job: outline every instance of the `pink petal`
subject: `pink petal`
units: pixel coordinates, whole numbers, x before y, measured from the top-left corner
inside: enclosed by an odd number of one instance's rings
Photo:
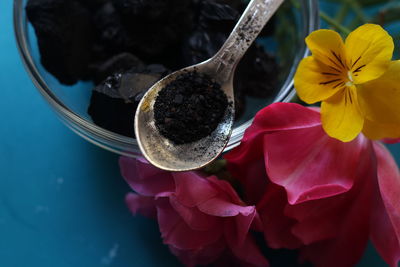
[[[257,211],[256,210],[255,218],[254,216],[253,222],[251,226],[251,230],[258,232],[263,232],[263,226],[261,218]]]
[[[238,172],[242,175],[249,170],[246,166],[264,157],[268,175],[272,181],[285,187],[288,193],[289,203],[295,204],[310,200],[328,197],[348,191],[353,183],[355,168],[358,157],[365,147],[365,137],[360,137],[351,143],[343,143],[328,137],[322,129],[318,110],[306,108],[298,104],[277,103],[264,109],[258,113],[251,127],[247,130],[240,146],[224,156],[232,167],[246,169]],[[255,175],[255,180],[259,180],[263,175]]]
[[[374,148],[376,152],[378,163],[378,180],[381,196],[385,206],[387,212],[391,220],[397,236],[400,237],[400,174],[399,169],[395,161],[389,151],[382,145],[378,143],[374,143]]]
[[[184,250],[193,249],[200,249],[208,245],[217,241],[221,236],[221,229],[216,228],[209,231],[198,231],[192,230],[182,219],[169,235],[164,237],[164,243],[172,245],[180,249],[186,249]]]
[[[356,265],[359,261],[364,253],[368,240],[368,231],[369,224],[365,222],[365,217],[361,220],[356,218],[358,211],[353,211],[352,218],[345,218],[348,222],[341,230],[340,234],[335,238],[331,239],[311,244],[313,245],[305,246],[302,250],[302,257],[312,262],[317,267],[335,267],[339,266],[344,267],[351,267]]]
[[[260,232],[262,232],[262,223],[260,217],[257,213],[254,206],[249,206],[242,208],[246,205],[240,198],[237,193],[233,188],[230,183],[226,181],[220,180],[214,176],[207,179],[218,188],[220,189],[220,194],[217,196],[222,199],[237,205],[242,206],[241,211],[242,214],[238,214],[235,219],[238,231],[235,236],[239,239],[236,242],[242,243],[250,227],[253,230]],[[221,214],[221,211],[217,212],[212,214]],[[258,188],[261,186],[257,185],[254,187]],[[262,180],[265,182],[268,180]],[[246,227],[243,226],[246,225]]]
[[[270,132],[288,130],[293,130],[319,126],[321,125],[320,119],[320,115],[318,110],[307,108],[301,105],[292,103],[275,103],[263,109],[256,114],[252,127],[254,129],[247,131],[250,133],[246,133],[250,139],[253,135],[252,132],[263,132],[267,131]]]
[[[374,143],[374,148],[377,156],[378,166],[378,182],[379,186],[378,199],[374,211],[374,216],[372,221],[373,227],[371,231],[371,237],[377,249],[388,264],[396,267],[400,259],[400,179],[400,175],[398,167],[395,161],[388,150],[382,145],[378,143]]]
[[[204,231],[209,230],[215,228],[222,228],[222,221],[220,217],[211,216],[200,211],[197,207],[192,207],[194,208],[184,206],[177,201],[176,197],[172,196],[170,198],[170,203],[176,212],[178,212],[180,216],[192,230]]]
[[[352,142],[346,143],[328,137],[320,126],[309,128],[278,132],[264,136],[265,163],[267,168],[267,173],[273,182],[284,187],[288,194],[288,199],[290,204],[296,204],[307,201],[329,197],[348,191],[352,186],[356,174],[358,161],[360,156],[365,150],[367,142],[365,138],[361,136]]]
[[[235,179],[239,180],[243,189],[244,193],[244,199],[246,203],[254,205],[258,203],[262,198],[264,194],[267,187],[268,182],[268,178],[266,172],[264,159],[263,161],[262,155],[259,155],[258,159],[254,159],[253,161],[243,163],[232,158],[228,156],[226,158],[228,161],[228,165],[227,165],[229,172],[233,175]],[[249,156],[251,155],[254,156],[254,153],[250,153]],[[229,153],[226,155],[230,155]]]
[[[258,112],[251,126],[246,131],[240,145],[224,156],[228,163],[228,169],[243,185],[247,203],[255,204],[259,202],[264,194],[267,183],[267,176],[265,170],[263,144],[265,136],[278,132],[307,128],[320,127],[321,124],[319,111],[309,109],[297,104],[289,103],[275,103],[265,108]]]
[[[320,219],[313,222],[306,219],[304,223],[310,226],[303,229],[303,238],[308,235],[314,235],[314,241],[316,236],[321,235],[321,237],[330,235],[327,231],[333,231],[334,237],[314,243],[302,249],[302,256],[310,261],[317,267],[333,267],[340,266],[346,267],[354,266],[359,261],[363,254],[368,240],[370,225],[369,223],[373,193],[373,184],[376,177],[376,164],[372,150],[369,144],[369,148],[360,160],[359,165],[360,177],[349,192],[331,198],[330,200],[334,206],[332,207],[326,202],[325,211],[320,212]],[[326,228],[324,224],[330,224],[331,219],[336,225],[336,231],[330,227]],[[307,231],[312,231],[312,227],[320,231],[317,235],[314,233],[307,233]],[[332,202],[342,202],[341,210]],[[327,215],[331,211],[334,215]],[[323,209],[323,205],[320,205],[320,209]],[[321,202],[321,200],[317,200],[314,202]],[[311,203],[303,203],[305,205]]]
[[[286,193],[284,189],[274,184],[270,184],[263,199],[257,206],[257,210],[260,216],[263,226],[264,237],[267,242],[269,247],[276,249],[284,248],[291,249],[295,249],[301,246],[300,240],[292,234],[291,229],[296,222],[294,219],[285,216],[283,212],[287,204],[287,200]]]
[[[144,159],[142,158],[136,158],[136,159],[125,157],[120,157],[119,162],[122,175],[133,190],[143,195],[148,196],[155,196],[159,194],[164,194],[167,192],[173,192],[175,189],[175,185],[172,177],[170,173],[159,169],[153,166]]]
[[[168,198],[157,199],[157,217],[161,234],[163,238],[168,236],[177,226],[181,221],[182,220],[178,213],[172,208],[169,202]]]
[[[216,197],[215,197],[203,203],[198,205],[199,210],[205,213],[213,216],[224,217],[229,217],[236,216],[239,214],[241,214],[245,216],[249,216],[255,212],[255,207],[253,206],[240,206],[227,201],[224,199]]]
[[[230,219],[226,219],[225,222],[224,229],[225,237],[229,246],[231,247],[238,246],[242,246],[249,234],[250,227],[252,223],[256,213],[254,212],[252,215],[248,216],[244,216],[240,214]]]
[[[217,227],[211,229],[207,231],[198,231],[191,229],[173,208],[168,203],[164,201],[163,202],[159,201],[157,206],[157,210],[159,226],[161,231],[164,243],[175,247],[182,250],[188,250],[199,249],[216,242],[222,235],[222,229]]]
[[[206,179],[210,182],[210,184],[214,185],[218,192],[220,197],[225,196],[224,199],[231,202],[235,204],[244,206],[245,204],[240,198],[235,190],[229,182],[222,180],[218,179],[215,175],[210,177]]]
[[[218,191],[209,183],[209,181],[199,174],[195,172],[180,172],[172,174],[174,178],[176,185],[176,195],[179,202],[188,207],[193,207],[202,203],[217,195]]]
[[[372,213],[371,224],[371,240],[378,252],[385,261],[388,264],[392,267],[397,267],[400,260],[400,247],[399,243],[400,241],[398,237],[395,233],[392,223],[386,211],[382,200],[380,196],[375,202],[374,209]]]
[[[245,241],[248,235],[249,235],[250,225],[251,227],[253,221],[256,214],[255,209],[254,212],[248,216],[245,216],[241,214],[237,215],[234,220],[236,232],[234,236],[233,234],[232,237],[237,237],[237,239],[235,242],[236,245],[242,245]]]
[[[202,266],[210,264],[217,260],[221,255],[226,248],[226,245],[222,238],[216,242],[205,247],[195,250],[182,250],[175,247],[171,245],[169,246],[171,253],[175,255],[185,266],[189,267],[193,267],[201,265]]]
[[[236,257],[245,263],[241,266],[251,266],[264,267],[268,267],[269,265],[268,261],[265,258],[260,251],[258,246],[255,243],[253,239],[249,236],[247,236],[247,237],[242,244],[238,244],[234,245],[231,249],[235,257]]]
[[[388,139],[383,139],[382,141],[387,144],[393,144],[400,143],[400,138],[395,139],[391,139],[387,138]]]
[[[125,201],[127,205],[131,212],[135,215],[138,213],[144,216],[155,219],[157,216],[156,203],[153,197],[146,197],[138,195],[134,193],[128,193],[125,198]]]
[[[298,220],[298,223],[293,224],[291,231],[296,237],[300,239],[303,244],[308,245],[323,240],[331,238],[335,238],[339,231],[338,224],[342,223],[346,210],[346,204],[350,205],[348,199],[341,199],[338,197],[333,197],[328,199],[324,199],[306,202],[293,206],[290,205],[286,207],[285,212],[287,216]]]
[[[319,112],[311,109],[306,108],[300,105],[291,103],[275,103],[263,109],[257,113],[251,126],[247,129],[239,147],[236,148],[224,156],[229,162],[242,163],[252,162],[263,154],[262,139],[264,135],[279,131],[292,130],[313,127],[321,125]]]
[[[295,205],[288,205],[285,209],[285,215],[295,219],[299,222],[293,226],[292,231],[304,244],[309,244],[323,240],[337,237],[342,229],[339,227],[345,223],[344,218],[349,217],[349,213],[351,213],[355,205],[361,201],[357,200],[368,193],[371,194],[370,185],[374,179],[375,181],[376,163],[370,142],[365,152],[360,156],[357,167],[357,171],[355,177],[355,183],[352,189],[345,193],[333,197],[305,202]],[[370,202],[367,201],[358,207],[360,216],[365,213],[368,217],[370,210]],[[364,218],[366,221],[368,218]]]

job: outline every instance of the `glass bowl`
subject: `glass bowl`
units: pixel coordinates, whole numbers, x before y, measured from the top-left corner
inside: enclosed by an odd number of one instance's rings
[[[94,124],[87,112],[92,86],[91,82],[81,82],[73,86],[66,86],[61,84],[49,73],[43,67],[40,62],[40,56],[34,29],[28,22],[25,10],[26,0],[14,0],[14,28],[19,51],[27,71],[38,90],[65,124],[78,135],[98,146],[121,155],[134,156],[141,154],[135,139],[106,130]],[[280,86],[277,95],[269,99],[247,101],[252,110],[246,112],[244,118],[236,123],[229,143],[225,150],[227,151],[238,145],[243,136],[244,132],[250,125],[254,114],[263,107],[274,102],[289,102],[294,95],[293,82],[293,76],[299,61],[309,54],[303,40],[308,34],[317,29],[319,25],[318,6],[318,0],[286,0],[288,8],[281,9],[277,12],[287,12],[280,16],[284,21],[277,19],[275,36],[268,40],[269,47],[271,43],[280,64]],[[275,39],[280,39],[280,42]]]

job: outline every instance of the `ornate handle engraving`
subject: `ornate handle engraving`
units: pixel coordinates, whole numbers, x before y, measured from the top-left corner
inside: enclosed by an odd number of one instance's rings
[[[232,32],[223,46],[213,58],[217,66],[217,72],[220,76],[229,78],[226,74],[230,73],[240,60],[259,34],[265,25],[283,2],[285,0],[252,0],[249,4]]]

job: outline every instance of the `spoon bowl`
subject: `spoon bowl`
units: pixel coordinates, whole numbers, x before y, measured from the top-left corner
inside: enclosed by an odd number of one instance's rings
[[[135,123],[135,132],[140,148],[147,160],[155,166],[162,169],[172,171],[186,171],[201,168],[217,158],[222,152],[229,140],[231,134],[234,117],[234,97],[232,87],[232,77],[226,81],[216,79],[216,82],[220,84],[222,89],[227,97],[229,104],[221,121],[213,132],[208,136],[197,141],[185,144],[177,145],[160,134],[155,124],[154,117],[154,104],[159,91],[181,74],[186,71],[190,72],[193,71],[206,74],[211,77],[214,77],[214,72],[207,61],[175,72],[169,75],[152,86],[142,99],[136,112]]]
[[[284,0],[252,0],[249,4],[225,43],[216,55],[204,62],[182,69],[171,74],[156,83],[149,89],[140,102],[136,111],[134,128],[139,147],[145,157],[150,163],[159,168],[170,171],[187,171],[201,168],[213,161],[220,155],[228,143],[232,131],[232,127],[234,119],[234,106],[233,77],[236,67],[240,60],[266,24]],[[156,126],[154,116],[154,105],[159,92],[167,85],[185,72],[191,72],[189,71],[205,74],[211,78],[220,85],[230,104],[226,110],[222,120],[211,134],[197,141],[189,143],[176,145],[171,141],[161,135]]]

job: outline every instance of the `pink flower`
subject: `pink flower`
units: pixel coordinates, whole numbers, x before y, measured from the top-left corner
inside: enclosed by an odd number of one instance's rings
[[[368,140],[361,135],[349,143],[343,143],[327,136],[322,129],[319,111],[294,104],[277,103],[266,108],[258,113],[251,127],[247,130],[240,146],[225,156],[231,173],[240,180],[245,190],[245,202],[256,205],[262,221],[265,239],[271,248],[301,249],[301,258],[322,267],[339,266],[343,267],[356,265],[362,255],[369,238],[385,261],[394,267],[400,259],[400,176],[398,168],[390,153],[382,144]]]
[[[259,219],[254,206],[246,206],[240,199],[230,184],[215,177],[203,177],[200,173],[192,172],[173,173],[160,170],[154,167],[142,158],[135,159],[120,157],[120,166],[123,176],[136,193],[131,193],[126,196],[126,201],[130,209],[134,214],[138,213],[152,217],[157,218],[164,243],[168,245],[171,251],[175,255],[187,266],[205,265],[215,262],[228,265],[229,260],[233,259],[242,266],[269,266],[267,261],[260,252],[249,232],[252,227],[261,227]]]

